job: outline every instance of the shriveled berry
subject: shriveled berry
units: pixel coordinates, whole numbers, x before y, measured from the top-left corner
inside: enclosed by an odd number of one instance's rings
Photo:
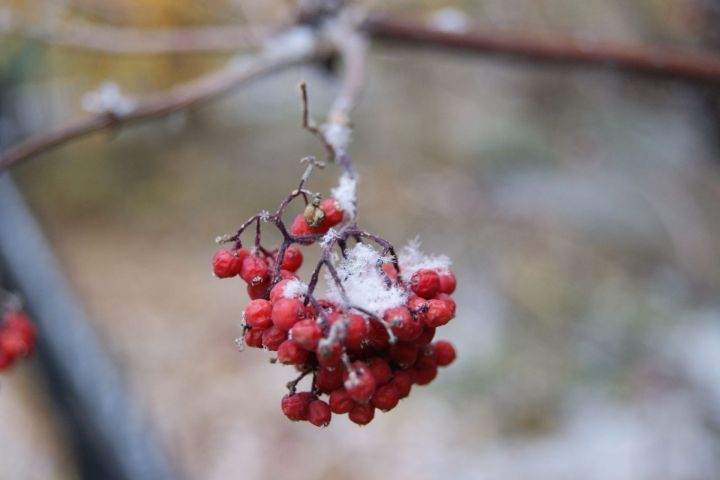
[[[410,286],[414,293],[421,297],[428,299],[433,298],[438,293],[440,286],[440,280],[438,275],[435,271],[427,269],[420,269],[413,274],[410,281]]]
[[[262,338],[265,330],[259,327],[255,327],[247,331],[244,336],[245,344],[250,347],[259,348],[263,346]]]
[[[240,274],[241,278],[250,285],[256,285],[268,282],[271,274],[267,261],[256,255],[248,255],[243,259]]]
[[[451,343],[446,341],[441,340],[434,343],[436,361],[438,366],[446,366],[450,364],[454,361],[456,357],[456,353],[455,349]]]
[[[344,375],[344,386],[352,399],[359,403],[365,403],[371,398],[376,388],[376,381],[372,374],[365,363],[361,361],[356,361],[352,363],[351,370]]]
[[[395,386],[391,384],[386,384],[377,389],[371,400],[372,404],[377,408],[383,411],[388,411],[396,406],[400,399],[399,393]]]
[[[438,327],[447,324],[453,317],[453,312],[446,301],[438,299],[431,299],[428,303],[429,307],[425,317],[425,324],[430,327]]]
[[[399,395],[399,398],[404,398],[408,396],[412,388],[413,380],[411,376],[408,372],[400,370],[401,371],[395,371],[392,379],[390,383],[395,387]]]
[[[287,418],[293,421],[297,421],[306,420],[308,416],[308,408],[313,398],[312,394],[309,392],[300,392],[293,395],[285,395],[281,401],[281,407],[283,412]]]
[[[388,363],[385,359],[378,357],[370,359],[367,363],[368,368],[372,374],[376,381],[377,385],[383,385],[389,382],[392,376],[392,371]]]
[[[246,306],[245,313],[245,320],[248,325],[252,327],[258,327],[264,329],[271,327],[273,325],[271,317],[271,314],[273,306],[271,302],[263,299],[254,299]]]
[[[286,249],[281,264],[281,268],[285,270],[290,272],[294,272],[298,270],[302,264],[303,260],[303,256],[301,252],[296,246],[291,246]]]
[[[411,341],[417,339],[422,332],[423,326],[421,323],[415,320],[409,310],[405,307],[401,306],[387,310],[384,316],[385,321],[390,324],[392,331],[399,340],[406,341]]]
[[[315,351],[322,336],[322,329],[315,320],[309,319],[300,321],[294,324],[290,330],[292,339],[296,342],[303,348],[310,351]]]
[[[456,287],[456,277],[452,272],[448,270],[443,269],[437,271],[440,282],[439,293],[451,294],[455,291]]]
[[[277,358],[280,363],[287,364],[303,365],[307,362],[308,356],[308,352],[300,346],[293,340],[284,340],[279,346],[277,352]]]
[[[390,348],[390,356],[395,363],[401,368],[404,369],[408,368],[414,364],[418,355],[418,347],[415,343],[409,342],[397,342]]]
[[[273,305],[271,316],[274,326],[285,331],[290,330],[295,323],[305,318],[305,309],[303,304],[300,300],[291,298],[279,298]]]
[[[343,388],[339,388],[331,392],[329,396],[329,405],[332,412],[338,414],[344,414],[350,412],[353,407],[355,403],[350,396],[347,391]]]
[[[214,274],[220,278],[227,278],[235,276],[239,274],[241,270],[243,259],[236,255],[233,251],[226,249],[220,249],[215,252],[212,262]]]
[[[308,406],[307,416],[307,420],[314,425],[320,427],[326,426],[330,423],[332,416],[330,406],[322,400],[317,399],[310,402]]]
[[[351,421],[361,426],[369,424],[373,420],[374,416],[374,412],[375,408],[371,403],[362,404],[360,403],[356,403],[349,412],[348,417]]]
[[[278,328],[275,326],[273,326],[263,332],[262,337],[262,345],[266,348],[271,351],[276,351],[279,347],[287,338],[287,332]]]
[[[339,367],[334,368],[320,367],[315,376],[315,385],[318,390],[324,393],[329,393],[342,387],[343,385],[343,370]]]

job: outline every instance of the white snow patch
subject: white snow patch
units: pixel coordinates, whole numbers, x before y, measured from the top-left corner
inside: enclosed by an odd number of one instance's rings
[[[283,290],[283,297],[288,298],[296,298],[304,296],[308,290],[308,285],[300,281],[295,279],[291,279],[285,286]]]
[[[332,244],[336,239],[340,238],[337,231],[335,229],[331,228],[330,228],[327,233],[323,236],[321,242],[320,241],[321,247],[326,248]]]
[[[97,90],[91,91],[82,96],[81,103],[82,108],[91,113],[110,113],[116,115],[123,115],[129,113],[135,106],[135,102],[123,94],[117,84],[110,81],[106,81],[101,84]]]
[[[422,243],[417,236],[401,249],[398,255],[398,260],[401,271],[401,277],[405,282],[409,282],[413,274],[419,270],[424,269],[429,269],[433,270],[440,269],[449,269],[452,261],[445,255],[440,255],[436,256],[424,254],[420,249]]]
[[[358,244],[347,251],[347,257],[334,262],[337,272],[351,305],[361,307],[380,317],[389,309],[405,304],[407,294],[397,286],[388,287],[385,282],[385,276],[378,271],[377,265],[379,261],[388,262],[392,259],[388,257],[382,257],[378,251],[365,244]],[[325,275],[327,297],[331,300],[342,304],[343,300],[340,289],[335,283],[331,275],[327,271]]]
[[[347,218],[354,218],[357,198],[357,177],[351,177],[348,173],[343,173],[339,179],[337,187],[331,189],[332,198],[336,200],[347,215]]]
[[[322,132],[327,142],[337,151],[341,152],[347,150],[351,137],[351,130],[349,127],[336,123],[329,123],[322,126]]]
[[[432,26],[439,30],[447,32],[458,33],[466,32],[469,28],[470,24],[468,16],[464,12],[452,7],[448,7],[440,9],[433,13],[430,19]]]

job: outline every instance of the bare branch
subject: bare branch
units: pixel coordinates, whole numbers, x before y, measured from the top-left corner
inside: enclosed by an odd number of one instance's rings
[[[419,21],[376,15],[367,18],[362,28],[373,38],[394,43],[422,48],[432,47],[484,55],[496,55],[538,63],[544,63],[614,69],[623,72],[645,75],[656,78],[663,78],[720,85],[720,56],[694,51],[646,46],[542,34],[533,34],[478,30],[471,30],[459,32],[443,30]]]
[[[34,136],[0,154],[0,172],[40,153],[106,128],[164,116],[218,96],[250,81],[296,65],[316,60],[329,53],[329,47],[312,36],[313,41],[303,43],[297,42],[287,48],[277,45],[254,57],[240,57],[229,62],[225,67],[192,81],[177,86],[167,91],[154,94],[133,102],[132,108],[122,112],[104,112],[77,120],[54,130]]]

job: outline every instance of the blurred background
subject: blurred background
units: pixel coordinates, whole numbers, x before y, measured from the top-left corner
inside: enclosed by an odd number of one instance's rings
[[[459,360],[428,387],[419,387],[394,410],[361,429],[340,416],[325,430],[286,421],[278,404],[293,370],[268,363],[269,353],[256,350],[239,353],[235,344],[246,299],[244,283],[213,279],[210,268],[215,236],[231,231],[256,211],[274,208],[299,179],[301,156],[323,153],[319,143],[299,127],[298,80],[308,81],[312,108],[319,119],[336,93],[337,78],[315,68],[298,68],[257,82],[219,100],[167,118],[96,135],[41,156],[13,172],[98,333],[120,370],[129,391],[175,465],[193,479],[495,479],[712,480],[720,477],[720,122],[711,92],[675,82],[643,79],[607,71],[588,71],[378,45],[372,47],[367,87],[357,109],[351,153],[360,175],[360,223],[399,246],[419,234],[426,252],[451,255],[458,278],[458,316],[441,333],[458,347]],[[134,96],[157,91],[219,67],[227,54],[115,55],[60,48],[7,34],[0,38],[0,142],[3,146],[81,115],[82,95],[109,79]],[[371,8],[419,18],[462,13],[478,27],[557,33],[710,51],[716,47],[718,1],[709,0],[529,0],[419,1],[365,2]],[[73,21],[132,27],[263,24],[288,20],[290,2],[261,0],[6,0],[0,4],[0,25],[12,17],[37,32]],[[49,397],[42,371],[34,360],[0,377],[0,479],[80,479],[68,426]],[[310,188],[326,192],[340,173],[332,166],[313,177]]]

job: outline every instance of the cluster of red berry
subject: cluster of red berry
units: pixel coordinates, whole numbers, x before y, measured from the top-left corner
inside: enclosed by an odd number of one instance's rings
[[[0,320],[0,371],[7,369],[18,359],[29,356],[34,351],[36,340],[36,330],[29,318],[22,310],[12,310],[3,314]]]
[[[426,385],[436,377],[439,367],[447,366],[456,358],[454,347],[447,341],[432,342],[437,327],[447,324],[455,316],[455,303],[450,296],[457,286],[454,274],[446,269],[419,269],[408,279],[401,276],[396,262],[378,265],[388,287],[404,291],[405,304],[386,309],[377,315],[359,306],[344,305],[340,302],[314,298],[295,273],[302,264],[303,256],[296,246],[291,245],[279,251],[268,252],[258,247],[252,251],[242,248],[217,250],[213,262],[215,275],[221,278],[240,276],[247,284],[251,300],[244,312],[244,344],[277,352],[277,362],[295,366],[302,375],[288,386],[291,392],[281,400],[282,411],[291,421],[307,421],[317,426],[326,426],[333,414],[346,414],[355,424],[366,425],[374,418],[375,410],[389,411],[410,393],[412,385]],[[291,229],[294,243],[307,246],[332,227],[342,222],[344,213],[334,199],[316,200],[294,219]],[[296,392],[296,384],[309,373],[313,376],[311,391]],[[327,401],[320,398],[324,394],[328,395]]]

